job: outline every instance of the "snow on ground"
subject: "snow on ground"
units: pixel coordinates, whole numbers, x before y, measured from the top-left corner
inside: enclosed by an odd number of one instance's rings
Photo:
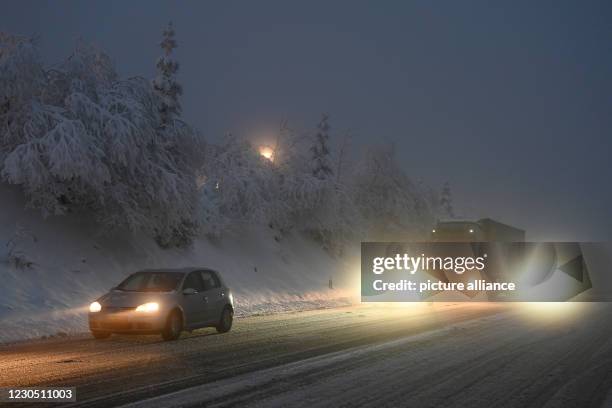
[[[372,343],[224,378],[130,404],[124,407],[230,406],[251,407],[275,406],[312,407],[346,406],[379,407],[492,407],[572,407],[597,406],[608,392],[612,352],[611,327],[605,324],[611,314],[610,303],[567,303],[554,306],[552,315],[548,305],[510,305],[501,313],[444,325],[438,328],[384,342]],[[418,326],[417,320],[390,318],[388,313],[382,319],[394,320],[396,325]]]
[[[87,331],[86,314],[88,304],[131,273],[140,269],[149,268],[204,266],[219,270],[234,293],[237,315],[244,315],[333,306],[349,303],[356,290],[350,263],[333,258],[313,242],[298,236],[289,236],[276,241],[274,231],[267,228],[255,229],[227,237],[216,243],[203,238],[196,241],[191,249],[161,250],[152,239],[139,234],[101,235],[95,224],[84,216],[75,214],[44,219],[35,211],[23,210],[24,203],[19,190],[0,185],[0,325],[0,342],[51,335]],[[30,266],[15,267],[15,259]],[[329,278],[333,279],[334,290],[328,288]]]

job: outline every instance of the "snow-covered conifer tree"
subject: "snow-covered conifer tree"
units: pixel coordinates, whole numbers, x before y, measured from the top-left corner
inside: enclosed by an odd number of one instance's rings
[[[312,171],[313,175],[320,180],[325,180],[329,178],[329,176],[333,175],[333,171],[330,162],[330,157],[331,153],[329,147],[329,130],[330,128],[328,123],[329,115],[323,114],[321,120],[318,125],[314,143],[310,150],[311,151],[313,164]]]
[[[159,108],[162,120],[162,125],[167,126],[175,116],[181,115],[181,107],[179,97],[182,93],[182,88],[176,79],[176,75],[179,68],[179,63],[172,58],[173,49],[177,48],[177,43],[175,39],[175,31],[171,21],[163,32],[163,38],[159,45],[163,51],[163,55],[159,57],[156,65],[157,69],[157,74],[153,82],[153,87],[159,94],[161,98],[161,102]]]
[[[455,216],[453,206],[453,202],[451,190],[449,182],[445,182],[440,195],[440,206],[445,216],[452,218]]]
[[[23,141],[24,135],[24,127],[32,110],[32,101],[42,94],[47,84],[46,76],[35,44],[32,39],[12,35],[0,32],[0,171],[5,157]]]

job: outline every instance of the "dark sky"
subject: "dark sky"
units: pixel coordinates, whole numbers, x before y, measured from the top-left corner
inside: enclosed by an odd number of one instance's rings
[[[161,29],[171,19],[176,25],[181,66],[180,79],[184,87],[184,116],[214,142],[227,130],[264,139],[273,133],[281,118],[287,118],[296,127],[314,127],[321,112],[329,112],[336,136],[351,128],[357,146],[385,139],[394,142],[409,174],[437,186],[448,180],[454,188],[459,212],[469,216],[490,216],[526,229],[530,240],[612,240],[612,133],[612,4],[608,1],[461,1],[369,1],[247,1],[241,2],[73,1],[35,2],[2,0],[0,4],[0,30],[41,37],[41,50],[47,63],[59,62],[69,54],[79,36],[97,43],[114,58],[121,74],[153,76]]]

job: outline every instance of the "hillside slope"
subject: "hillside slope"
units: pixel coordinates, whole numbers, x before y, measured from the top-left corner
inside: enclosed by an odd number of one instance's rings
[[[347,302],[357,292],[349,276],[350,262],[334,259],[313,242],[298,236],[285,237],[277,241],[273,231],[267,228],[252,229],[239,234],[229,235],[219,242],[212,242],[204,238],[198,239],[190,249],[161,250],[150,237],[139,234],[124,234],[103,235],[92,221],[81,215],[56,216],[45,219],[33,210],[25,210],[22,196],[18,189],[0,185],[0,319],[1,323],[0,342],[67,332],[81,332],[86,330],[86,308],[91,301],[122,280],[127,274],[143,268],[161,267],[205,266],[217,269],[234,292],[239,315],[318,307]],[[330,277],[334,283],[334,290],[327,288]]]

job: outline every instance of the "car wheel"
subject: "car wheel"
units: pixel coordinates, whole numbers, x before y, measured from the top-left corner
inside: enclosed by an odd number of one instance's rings
[[[216,327],[217,332],[221,333],[225,333],[229,331],[231,329],[233,321],[233,314],[232,310],[228,307],[227,307],[223,309],[218,325]]]
[[[166,341],[176,340],[180,337],[183,327],[182,317],[180,312],[175,310],[168,317],[165,328],[162,332],[162,338]]]
[[[110,337],[111,335],[111,333],[109,332],[97,331],[91,331],[92,336],[96,339],[105,339]]]

